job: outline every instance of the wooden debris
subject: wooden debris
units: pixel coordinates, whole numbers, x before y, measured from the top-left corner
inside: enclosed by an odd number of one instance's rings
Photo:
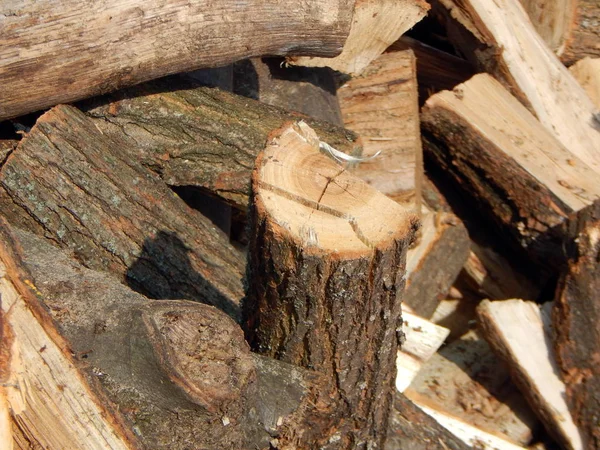
[[[547,45],[556,55],[561,56],[565,51],[571,40],[572,32],[576,18],[576,9],[580,0],[558,0],[554,1],[542,0],[519,0],[529,17],[535,29]]]
[[[77,0],[64,4],[58,11],[52,1],[23,1],[17,4],[5,3],[0,7],[3,29],[0,45],[0,77],[3,81],[0,90],[0,121],[61,103],[70,102],[163,76],[204,67],[217,67],[240,59],[266,54],[272,55],[293,53],[329,57],[338,55],[350,29],[354,0],[310,0],[300,3],[288,0],[268,4],[255,0],[240,9],[231,2],[223,0],[215,4],[185,5],[172,1],[137,1],[125,4],[116,0],[109,0],[90,9]]]
[[[342,401],[332,417],[340,421],[333,439],[343,447],[359,442],[383,445],[391,411],[396,371],[395,362],[401,330],[401,309],[398,295],[402,288],[406,253],[417,220],[398,205],[357,178],[350,175],[332,160],[319,153],[317,135],[304,123],[286,127],[273,134],[265,150],[258,157],[253,178],[253,195],[251,210],[252,229],[249,252],[249,289],[243,306],[247,336],[253,348],[263,354],[319,371],[334,380],[334,396]]]
[[[150,83],[123,91],[98,105],[94,102],[86,106],[87,114],[94,119],[94,125],[103,134],[125,142],[123,148],[133,158],[160,175],[164,182],[171,186],[197,186],[245,211],[247,207],[251,173],[257,153],[263,148],[270,132],[280,127],[286,122],[298,119],[298,115],[246,98],[216,89],[182,84],[181,80],[174,81],[168,80]],[[329,123],[303,118],[317,133],[322,141],[326,142],[338,150],[358,156],[361,150],[355,134]],[[182,88],[175,90],[170,88],[175,81]]]
[[[525,446],[531,441],[536,422],[535,417],[524,400],[521,393],[512,385],[507,368],[494,355],[487,344],[473,329],[465,335],[440,349],[440,351],[429,359],[405,393],[407,397],[420,407],[426,407],[428,412],[434,411],[443,416],[448,416],[469,424],[486,433],[494,435],[516,445]]]
[[[588,166],[553,138],[518,101],[489,76],[481,73],[451,92],[447,91],[436,94],[427,101],[422,117],[426,153],[466,191],[483,213],[511,238],[514,248],[524,248],[533,260],[544,266],[556,267],[563,262],[562,247],[565,237],[557,228],[568,215],[582,210],[600,196],[597,174]]]
[[[449,333],[448,329],[437,325],[410,312],[403,306],[402,316],[403,322],[403,331],[406,339],[398,353],[398,357],[396,361],[397,368],[396,387],[399,392],[403,392],[411,383],[421,369],[422,365],[426,363],[441,346],[444,342]]]
[[[492,348],[503,360],[509,368],[512,377],[535,412],[545,425],[546,429],[565,449],[585,449],[578,429],[574,424],[566,402],[565,386],[559,377],[559,371],[550,346],[551,339],[549,310],[540,308],[536,303],[515,299],[492,302],[485,299],[478,308],[478,317],[485,337]]]
[[[358,75],[390,45],[425,16],[430,7],[424,0],[357,0],[355,8],[350,33],[341,54],[333,58],[307,57],[287,57],[290,64],[313,67],[329,67],[335,70],[351,75]]]
[[[73,249],[76,258],[88,267],[111,272],[152,298],[178,298],[193,299],[216,305],[235,317],[239,317],[239,302],[243,295],[242,281],[244,258],[209,220],[190,208],[160,181],[157,176],[142,166],[123,150],[126,144],[112,136],[103,135],[94,122],[78,110],[69,106],[58,106],[43,116],[2,167],[0,173],[0,202],[4,214],[10,222],[40,235],[47,236],[60,246]]]
[[[10,153],[15,149],[18,144],[18,140],[0,140],[0,165],[2,165]]]
[[[596,107],[600,110],[600,58],[591,58],[587,57],[573,64],[569,69],[572,74],[582,86],[594,103]]]
[[[586,57],[591,57],[596,58],[600,57],[600,6],[597,0],[577,0],[576,5],[575,22],[571,32],[567,47],[561,55],[561,60],[568,66]]]
[[[600,326],[600,267],[598,263],[600,259],[600,202],[596,202],[587,216],[570,225],[579,231],[571,250],[568,270],[561,278],[557,292],[553,313],[554,350],[566,389],[567,401],[575,422],[579,426],[582,436],[584,449],[600,449]]]
[[[478,64],[499,80],[522,102],[535,114],[544,127],[551,133],[572,153],[600,174],[600,135],[593,116],[596,108],[585,92],[537,33],[518,0],[499,0],[491,3],[484,0],[472,0],[458,2],[454,0],[438,0],[445,7],[439,9],[446,15],[453,44],[461,48],[464,54],[476,59]]]

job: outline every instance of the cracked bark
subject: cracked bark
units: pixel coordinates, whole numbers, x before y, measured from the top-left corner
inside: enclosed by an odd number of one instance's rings
[[[265,150],[259,155],[253,175],[253,194],[250,211],[251,233],[248,287],[243,314],[247,337],[255,351],[320,372],[334,381],[331,396],[338,406],[332,413],[335,424],[327,437],[313,444],[330,448],[380,448],[385,440],[393,401],[396,354],[401,323],[400,296],[403,288],[406,251],[416,226],[415,219],[400,206],[342,169],[334,162],[319,153],[317,135],[304,124],[286,126],[273,134]]]

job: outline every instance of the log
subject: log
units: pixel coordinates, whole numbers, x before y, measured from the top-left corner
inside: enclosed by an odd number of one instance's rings
[[[298,112],[310,117],[337,125],[342,126],[342,121],[340,108],[336,95],[337,83],[333,71],[328,68],[312,68],[286,66],[282,60],[275,58],[254,58],[249,60],[241,61],[235,64],[234,92],[239,95],[255,99],[261,102],[287,110]]]
[[[2,165],[10,153],[15,149],[18,144],[17,140],[8,139],[6,140],[0,140],[0,166]]]
[[[598,417],[600,417],[600,365],[597,360],[600,353],[600,296],[599,243],[600,231],[600,202],[596,202],[593,209],[585,216],[569,225],[579,232],[570,249],[570,258],[568,270],[563,274],[559,282],[554,304],[553,315],[554,349],[563,380],[566,386],[566,394],[568,405],[574,420],[581,432],[585,449],[600,449],[600,430],[598,426]]]
[[[360,0],[356,2],[350,33],[340,55],[333,58],[309,57],[288,57],[287,60],[290,64],[311,67],[329,67],[337,71],[354,76],[362,73],[365,68],[403,34],[411,28],[425,16],[430,7],[424,0]]]
[[[576,18],[576,10],[581,0],[557,0],[553,1],[543,0],[519,0],[530,19],[533,26],[540,36],[551,50],[559,57],[564,53],[572,38],[572,34]]]
[[[131,153],[132,157],[161,176],[162,180],[170,186],[196,186],[244,211],[247,207],[251,173],[257,153],[263,148],[269,133],[283,125],[286,121],[297,120],[299,115],[246,98],[220,90],[168,80],[149,83],[122,91],[99,102],[90,102],[85,105],[86,114],[94,119],[95,126],[106,136],[114,137],[126,143],[123,148]],[[355,155],[360,155],[361,150],[355,134],[334,125],[300,116],[318,132],[319,138],[337,149]],[[173,83],[177,83],[178,89],[172,90]]]
[[[122,150],[127,145],[115,137],[103,135],[94,122],[77,109],[69,106],[58,106],[42,116],[27,137],[23,139],[0,170],[0,203],[3,213],[10,222],[39,235],[47,236],[62,247],[69,247],[85,266],[110,272],[151,298],[181,298],[206,302],[217,306],[235,317],[239,317],[239,302],[243,295],[242,280],[245,259],[229,242],[226,236],[214,227],[210,221],[190,208],[153,174]]]
[[[537,423],[536,418],[519,391],[511,382],[507,367],[492,353],[491,349],[476,330],[471,330],[458,339],[445,346],[429,359],[404,394],[417,405],[469,424],[485,433],[494,435],[517,446],[527,446],[532,439]]]
[[[591,59],[593,58],[586,57],[569,67],[569,69],[572,74],[582,86],[594,103],[596,107],[600,110],[600,57]]]
[[[316,134],[303,123],[286,126],[273,134],[264,151],[259,154],[253,176],[253,195],[250,212],[251,224],[248,289],[244,307],[245,332],[252,348],[262,354],[318,371],[334,381],[334,398],[339,399],[339,406],[332,414],[337,423],[330,440],[340,448],[383,446],[391,412],[396,371],[395,362],[401,330],[400,294],[402,290],[406,251],[417,223],[415,217],[320,153]]]
[[[446,18],[451,41],[456,46],[481,69],[491,74],[500,81],[526,106],[533,112],[545,128],[551,133],[571,152],[597,172],[600,172],[600,133],[594,119],[595,107],[585,92],[537,33],[518,0],[502,0],[492,3],[482,0],[472,0],[458,2],[454,0],[439,0],[439,12]]]
[[[561,61],[568,66],[586,57],[591,57],[596,58],[600,57],[600,6],[596,0],[578,0],[577,3],[574,23],[566,49],[561,55]]]
[[[558,267],[565,261],[561,246],[569,237],[561,227],[567,216],[585,209],[600,195],[596,173],[574,154],[564,147],[545,130],[526,109],[497,82],[486,74],[480,74],[451,91],[446,91],[436,94],[427,101],[422,114],[422,125],[426,154],[467,193],[480,212],[510,239],[509,243],[513,248],[526,251],[530,259],[548,270]]]
[[[509,368],[512,377],[533,410],[544,424],[547,432],[563,447],[569,449],[581,449],[585,448],[578,430],[574,423],[565,399],[565,386],[559,376],[559,370],[550,347],[551,337],[549,308],[540,308],[536,303],[515,299],[491,302],[485,299],[479,306],[477,313],[484,337]]]
[[[0,220],[0,243],[2,311],[14,341],[3,339],[1,348],[12,350],[7,390],[16,441],[33,443],[44,448],[157,448],[268,448],[273,437],[303,443],[302,434],[320,433],[319,416],[309,413],[325,402],[327,389],[320,376],[292,366],[251,354],[239,327],[223,313],[211,306],[180,300],[149,300],[116,281],[113,276],[85,268],[73,260],[70,253],[55,248],[43,239],[12,227]]]
[[[0,77],[3,81],[0,91],[0,121],[58,104],[82,99],[171,74],[207,67],[217,67],[245,58],[262,55],[308,55],[330,57],[339,54],[350,30],[354,0],[310,0],[300,3],[293,1],[268,2],[255,0],[241,8],[233,1],[222,0],[216,3],[182,4],[172,0],[166,2],[137,0],[124,4],[117,0],[109,0],[90,9],[79,0],[69,0],[57,10],[53,1],[3,2],[0,6],[2,32],[0,42]]]

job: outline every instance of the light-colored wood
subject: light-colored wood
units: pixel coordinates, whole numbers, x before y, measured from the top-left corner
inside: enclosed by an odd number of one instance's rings
[[[362,137],[364,158],[381,152],[376,158],[358,165],[352,172],[372,186],[396,201],[419,212],[421,201],[421,181],[423,170],[421,143],[420,139],[415,56],[411,50],[383,54],[375,59],[362,74],[352,79],[338,90],[338,95],[344,126]]]
[[[570,38],[575,19],[575,12],[577,4],[577,0],[520,0],[520,2],[527,13],[534,27],[541,37],[552,51],[559,56],[563,54]]]
[[[573,421],[565,400],[565,384],[561,381],[551,345],[550,314],[549,308],[540,308],[536,303],[515,299],[491,302],[485,299],[477,309],[484,336],[496,353],[500,354],[510,370],[513,379],[519,386],[524,396],[529,402],[533,410],[544,423],[547,431],[552,434],[563,447],[570,449],[584,449],[579,432]]]
[[[583,87],[598,109],[600,110],[600,58],[592,58],[586,57],[568,68],[572,74]]]
[[[403,306],[403,331],[405,335],[405,341],[399,351],[397,361],[397,368],[396,387],[398,391],[403,392],[409,386],[424,364],[431,358],[444,342],[449,333],[449,329],[436,325],[429,321],[407,311],[407,308]]]
[[[533,430],[537,421],[521,394],[511,382],[507,368],[491,351],[487,344],[476,331],[471,330],[461,337],[442,348],[428,360],[405,393],[408,398],[421,405],[426,405],[444,414],[457,418],[482,430],[518,445],[527,445],[533,437]]]
[[[518,0],[499,0],[491,2],[484,0],[470,0],[460,3],[454,0],[439,0],[447,9],[448,14],[469,30],[478,41],[491,49],[488,53],[475,52],[481,64],[496,77],[506,83],[513,93],[533,111],[541,123],[571,152],[600,174],[600,132],[593,117],[596,108],[581,86],[577,82],[539,35],[534,28]],[[465,44],[462,39],[456,39],[454,44],[458,46]],[[464,49],[472,54],[472,50]]]
[[[180,2],[176,0],[108,0],[91,4],[80,0],[62,1],[59,9],[53,0],[1,0],[0,8],[0,121],[60,103],[70,102],[170,74],[206,67],[218,67],[246,57],[290,53],[329,57],[338,55],[350,30],[354,0],[282,0],[278,1],[252,0],[241,6],[238,1],[224,0],[208,2]]]
[[[13,334],[11,349],[10,374],[5,386],[13,422],[30,441],[44,448],[82,448],[103,450],[107,448],[116,449],[129,449],[129,445],[109,421],[104,410],[98,406],[95,396],[77,370],[63,353],[63,349],[59,347],[38,320],[7,276],[4,265],[0,262],[0,293],[2,297],[2,312]]]
[[[358,75],[391,44],[423,18],[429,9],[429,5],[424,0],[357,0],[349,36],[340,55],[333,58],[301,57],[288,57],[290,64],[314,67],[330,67],[335,70],[352,75]]]

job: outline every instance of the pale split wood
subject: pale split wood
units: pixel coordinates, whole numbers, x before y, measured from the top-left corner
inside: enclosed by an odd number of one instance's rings
[[[559,376],[559,369],[553,355],[550,326],[551,322],[549,308],[540,306],[532,302],[519,299],[512,299],[501,301],[484,300],[478,307],[478,316],[485,337],[495,352],[499,354],[509,367],[512,376],[533,409],[546,426],[547,431],[555,437],[560,444],[566,448],[575,450],[584,448],[580,434],[567,407],[565,387]]]
[[[333,58],[305,57],[289,57],[287,61],[292,64],[313,67],[330,67],[335,70],[352,75],[358,75],[391,44],[423,18],[426,14],[430,7],[424,0],[358,0],[356,3],[350,32],[341,54]]]
[[[600,132],[593,115],[596,108],[585,92],[535,30],[521,4],[516,0],[498,0],[493,2],[482,0],[471,0],[460,3],[454,0],[439,0],[448,10],[451,16],[471,32],[480,42],[494,49],[494,54],[489,61],[482,61],[484,65],[488,65],[495,75],[505,80],[516,95],[534,112],[541,123],[553,134],[574,154],[597,172],[600,172]]]
[[[63,351],[47,333],[10,280],[6,273],[5,266],[0,262],[0,292],[2,296],[2,312],[13,333],[13,339],[11,348],[10,375],[5,386],[13,422],[27,437],[29,441],[44,448],[48,448],[125,449],[131,448],[129,444],[107,419],[106,412],[98,406],[90,389],[77,370],[63,353]]]
[[[600,114],[600,58],[594,58],[586,57],[568,68],[572,74],[583,87],[598,109]]]

